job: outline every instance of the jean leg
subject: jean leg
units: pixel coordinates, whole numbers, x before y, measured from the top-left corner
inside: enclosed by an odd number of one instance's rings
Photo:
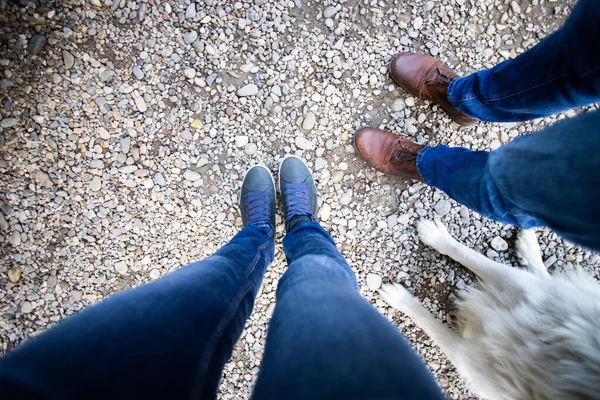
[[[458,202],[491,219],[527,228],[534,226],[548,226],[567,239],[584,246],[600,250],[600,152],[600,110],[583,114],[571,119],[562,120],[536,133],[519,137],[510,143],[493,152],[473,151],[461,148],[449,148],[444,145],[422,149],[417,158],[417,167],[425,182],[442,190]]]
[[[422,361],[395,327],[357,292],[355,276],[328,234],[315,222],[301,222],[284,238],[284,248],[288,261],[289,268],[281,279],[277,291],[277,304],[269,328],[262,368],[255,387],[253,399],[406,399],[443,399],[444,397]]]
[[[205,260],[188,265],[154,282],[117,294],[82,312],[65,320],[41,335],[28,341],[0,360],[0,391],[4,398],[97,399],[161,398],[168,399],[215,398],[222,367],[228,359],[250,313],[266,267],[272,261],[274,249],[273,231],[269,224],[248,225],[226,245]]]
[[[451,82],[448,89],[448,98],[454,107],[470,117],[484,121],[505,122],[517,122],[543,117],[600,101],[600,54],[597,50],[597,41],[600,36],[600,3],[596,0],[580,0],[575,6],[563,26],[514,59],[505,61],[490,69],[478,72]]]

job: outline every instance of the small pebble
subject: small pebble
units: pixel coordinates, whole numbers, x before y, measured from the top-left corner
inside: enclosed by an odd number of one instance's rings
[[[376,291],[377,290],[381,287],[382,283],[382,277],[378,274],[373,273],[369,273],[368,275],[367,273],[367,285],[372,291]]]
[[[303,137],[299,136],[295,138],[295,143],[298,148],[304,150],[310,150],[314,148],[314,143],[309,140]]]
[[[446,200],[440,200],[435,206],[434,208],[437,214],[441,216],[443,216],[449,213],[451,208],[450,202]]]
[[[497,251],[505,251],[508,249],[508,245],[506,241],[502,238],[499,236],[495,236],[492,240],[490,244],[493,249]]]
[[[258,92],[258,86],[254,84],[248,84],[238,89],[237,94],[240,97],[244,97],[253,96],[257,94]]]
[[[254,155],[257,151],[257,145],[253,143],[249,143],[245,146],[244,150],[247,155]]]
[[[310,112],[308,112],[304,119],[302,124],[302,128],[306,130],[312,130],[315,125],[316,121],[316,117],[314,113]]]
[[[27,52],[30,54],[35,55],[39,54],[41,52],[45,45],[47,40],[45,36],[41,35],[37,34],[39,35],[34,35],[30,40],[27,48]]]

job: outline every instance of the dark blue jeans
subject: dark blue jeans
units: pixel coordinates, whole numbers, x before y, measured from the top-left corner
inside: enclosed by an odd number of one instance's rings
[[[440,146],[424,148],[417,157],[417,167],[425,182],[442,190],[455,200],[488,218],[521,227],[548,226],[569,240],[600,251],[600,111],[594,111],[555,124],[536,133],[519,137],[511,143],[495,151],[490,152]],[[600,2],[596,0],[582,0],[577,3],[565,24],[534,47],[512,60],[506,61],[492,68],[452,81],[448,90],[448,97],[455,107],[470,117],[487,121],[521,121],[545,116],[572,108],[600,101],[600,53],[597,42],[600,37]]]
[[[505,61],[490,69],[477,72],[462,78],[453,80],[448,87],[448,98],[455,108],[472,118],[484,121],[499,122],[518,122],[547,116],[600,101],[600,54],[598,41],[600,37],[600,2],[596,0],[580,0],[574,7],[571,14],[562,27],[545,38],[540,42],[514,59]]]
[[[23,344],[0,360],[0,394],[4,399],[211,399],[215,398],[222,369],[228,359],[250,313],[265,270],[273,258],[274,240],[271,226],[266,224],[247,226],[215,254],[202,261],[186,266],[154,282],[113,296],[66,320]],[[278,287],[276,308],[270,324],[262,368],[255,387],[254,399],[443,399],[441,392],[421,360],[395,327],[358,293],[355,276],[328,234],[316,222],[301,222],[283,240],[289,266]]]

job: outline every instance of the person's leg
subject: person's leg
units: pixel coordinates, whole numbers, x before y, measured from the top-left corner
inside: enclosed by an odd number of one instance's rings
[[[287,158],[282,164],[280,170],[280,185],[285,213],[287,234],[283,242],[284,249],[289,267],[278,284],[276,308],[269,327],[264,357],[253,395],[254,399],[444,399],[443,395],[425,366],[396,328],[359,294],[354,274],[329,235],[316,221],[316,191],[312,177],[307,167],[298,158]]]
[[[452,80],[448,85],[447,98],[457,110],[472,118],[485,121],[506,122],[530,120],[554,114],[600,101],[600,52],[597,51],[600,34],[600,3],[596,0],[579,0],[563,26],[517,57],[503,62],[490,69],[477,72],[465,77]]]
[[[52,329],[25,343],[0,360],[0,391],[10,398],[23,398],[16,394],[27,394],[31,397],[71,399],[96,398],[214,398],[223,365],[227,361],[253,307],[254,298],[261,284],[263,273],[273,258],[274,242],[272,229],[268,224],[248,225],[215,254],[206,259],[184,267],[152,283],[112,296],[98,304],[60,323]]]
[[[536,133],[519,137],[510,143],[493,152],[473,151],[463,148],[450,148],[446,146],[425,147],[417,154],[417,168],[425,182],[442,190],[458,202],[491,219],[525,228],[536,226],[548,226],[567,239],[579,244],[598,250],[600,249],[600,164],[600,111],[594,111],[561,121]]]
[[[275,189],[271,175],[265,167],[254,167],[247,174],[243,184],[240,205],[245,227],[226,245],[206,259],[184,267],[154,282],[114,295],[26,342],[0,360],[0,392],[4,398],[19,399],[39,398],[50,399],[130,399],[134,398],[207,399],[215,398],[222,370],[250,314],[266,268],[274,258],[274,217]]]
[[[255,388],[253,399],[405,399],[444,399],[443,395],[422,361],[396,328],[359,294],[354,274],[326,231],[317,222],[300,222],[285,238],[283,243],[289,267],[280,281],[277,291],[277,304],[269,327],[263,363]]]

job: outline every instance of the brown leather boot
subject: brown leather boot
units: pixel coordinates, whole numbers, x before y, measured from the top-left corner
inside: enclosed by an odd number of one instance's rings
[[[392,133],[375,128],[361,128],[355,135],[353,141],[354,146],[357,152],[362,156],[365,161],[378,170],[385,173],[418,180],[423,181],[417,169],[416,162],[417,154],[423,147]]]
[[[427,55],[411,53],[405,53],[398,53],[392,60],[389,66],[390,75],[395,82],[404,89],[412,94],[421,98],[433,101],[442,107],[453,121],[460,125],[470,125],[477,122],[459,111],[448,101],[447,96],[448,83],[459,76],[440,60]]]

